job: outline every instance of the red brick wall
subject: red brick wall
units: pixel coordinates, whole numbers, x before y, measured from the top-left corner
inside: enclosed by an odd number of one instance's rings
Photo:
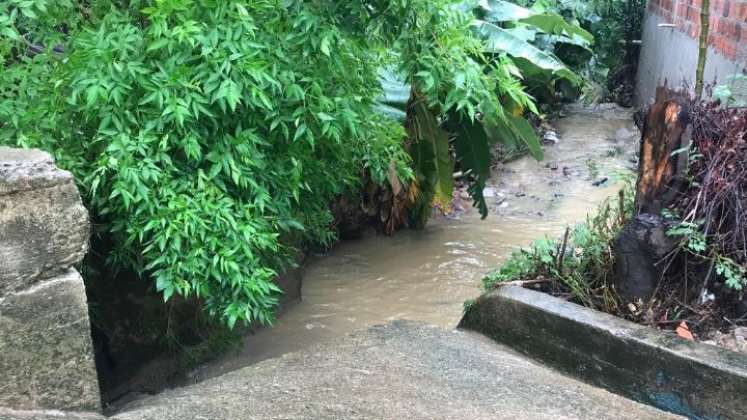
[[[710,0],[710,20],[709,43],[717,52],[732,60],[743,59],[747,48],[747,0]],[[669,23],[675,24],[678,29],[693,38],[698,39],[700,35],[700,16],[702,0],[649,0],[649,9],[652,13],[656,13]]]

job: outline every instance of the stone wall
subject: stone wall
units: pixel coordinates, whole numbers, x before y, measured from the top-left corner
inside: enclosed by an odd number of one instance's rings
[[[637,78],[636,99],[637,105],[645,105],[653,100],[656,87],[667,82],[669,87],[679,88],[684,83],[692,90],[694,86],[699,47],[699,40],[701,27],[700,16],[702,0],[650,0],[643,25],[642,44]],[[710,0],[710,11],[709,48],[704,76],[705,83],[727,84],[727,78],[732,75],[741,74],[747,69],[747,0]],[[732,87],[736,96],[742,99],[747,99],[747,93],[739,83]]]
[[[88,248],[89,223],[88,217],[70,173],[58,169],[49,155],[41,151],[0,148],[0,373],[0,406],[18,410],[41,410],[100,411],[100,398],[92,347],[86,296],[83,281],[73,265],[81,261]]]

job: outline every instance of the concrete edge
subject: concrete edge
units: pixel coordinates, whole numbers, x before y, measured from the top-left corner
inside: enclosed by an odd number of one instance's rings
[[[506,286],[484,294],[468,309],[458,327],[478,332],[561,371],[629,398],[678,414],[694,418],[743,418],[745,414],[743,403],[747,390],[747,356],[706,344],[690,342],[676,336],[568,302],[546,294],[514,286]]]
[[[0,419],[5,420],[105,420],[104,416],[98,413],[92,412],[77,412],[53,410],[47,410],[25,411],[16,410],[0,407]]]

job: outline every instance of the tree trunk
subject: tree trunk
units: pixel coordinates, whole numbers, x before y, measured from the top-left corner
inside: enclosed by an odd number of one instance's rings
[[[646,213],[659,214],[662,209],[668,206],[685,181],[688,159],[688,150],[690,145],[689,118],[689,108],[685,100],[678,94],[663,87],[657,89],[656,101],[649,110],[643,124],[639,164],[639,174],[636,195],[636,214]]]
[[[616,284],[617,292],[625,302],[647,302],[652,298],[663,272],[663,268],[657,264],[677,243],[666,235],[667,226],[661,215],[661,210],[669,206],[685,184],[688,160],[689,138],[689,112],[687,104],[683,98],[665,88],[659,88],[657,92],[657,99],[648,112],[643,125],[635,205],[636,213],[633,218],[626,223],[616,242]]]

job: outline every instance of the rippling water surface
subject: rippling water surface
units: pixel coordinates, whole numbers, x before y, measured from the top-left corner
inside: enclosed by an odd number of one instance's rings
[[[239,352],[230,354],[199,369],[193,379],[211,377],[268,358],[301,349],[315,343],[392,319],[406,319],[424,321],[449,328],[455,327],[461,317],[463,301],[477,297],[480,292],[480,282],[487,271],[500,265],[511,252],[539,237],[561,235],[566,225],[580,221],[605,198],[615,196],[620,187],[612,181],[594,187],[594,182],[631,167],[638,136],[629,111],[603,105],[594,109],[570,108],[567,116],[554,122],[561,141],[557,145],[547,147],[545,161],[538,162],[526,157],[513,162],[496,172],[490,186],[491,214],[485,221],[472,212],[453,218],[435,217],[424,231],[402,231],[391,237],[378,236],[340,243],[325,256],[312,258],[303,272],[303,301],[282,314],[273,328],[262,329],[244,338],[244,348]]]

